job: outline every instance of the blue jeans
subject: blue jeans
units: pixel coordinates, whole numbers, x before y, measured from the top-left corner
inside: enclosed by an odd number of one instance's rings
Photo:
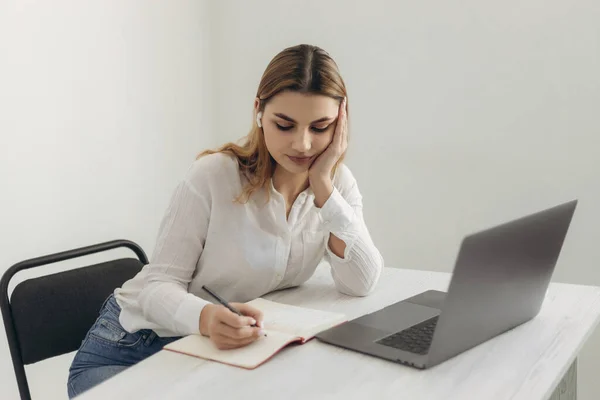
[[[85,337],[71,364],[68,381],[68,397],[72,398],[129,367],[158,352],[164,346],[180,337],[159,337],[153,330],[143,329],[133,333],[128,332],[120,325],[119,318],[121,310],[112,294],[105,300],[99,316]]]

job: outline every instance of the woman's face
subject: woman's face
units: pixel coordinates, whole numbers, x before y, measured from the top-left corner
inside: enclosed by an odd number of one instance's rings
[[[282,92],[270,99],[263,112],[262,123],[266,145],[268,150],[279,166],[293,174],[307,173],[312,163],[328,146],[331,142],[337,121],[339,106],[339,101],[324,95],[306,94],[294,92]]]

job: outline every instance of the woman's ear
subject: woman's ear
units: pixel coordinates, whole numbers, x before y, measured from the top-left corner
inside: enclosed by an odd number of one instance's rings
[[[260,111],[260,99],[257,97],[255,100],[254,105],[254,107],[256,118],[257,127],[262,128],[262,114],[264,114]]]
[[[254,103],[254,109],[256,115],[259,111],[260,107],[260,99],[257,97],[256,96]]]

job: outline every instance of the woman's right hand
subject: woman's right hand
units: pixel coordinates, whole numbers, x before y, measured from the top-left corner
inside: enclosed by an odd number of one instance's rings
[[[218,349],[232,349],[245,346],[257,340],[260,336],[264,336],[263,329],[263,315],[261,311],[243,303],[231,303],[232,306],[241,312],[245,316],[240,316],[232,312],[224,306],[215,304],[207,304],[202,310],[200,317],[200,333],[205,336],[208,336]],[[252,325],[256,323],[258,327],[252,327]]]

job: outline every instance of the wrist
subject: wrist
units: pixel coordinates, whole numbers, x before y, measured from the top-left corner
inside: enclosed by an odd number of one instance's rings
[[[330,182],[331,178],[331,174],[327,173],[324,173],[320,171],[318,172],[309,172],[309,180],[311,184],[314,182],[325,182],[329,180]]]
[[[210,316],[212,313],[212,308],[215,306],[212,304],[208,304],[203,307],[199,317],[199,326],[200,334],[204,336],[209,336],[209,330],[208,328],[209,324]]]
[[[315,204],[318,208],[322,208],[325,203],[330,197],[333,190],[333,184],[331,178],[327,177],[322,177],[318,179],[314,179],[310,181],[310,185],[315,197]]]

